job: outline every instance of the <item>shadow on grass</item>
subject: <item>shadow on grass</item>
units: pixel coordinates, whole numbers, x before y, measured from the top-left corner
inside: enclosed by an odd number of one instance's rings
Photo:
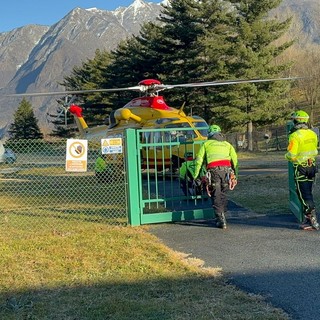
[[[114,320],[135,319],[238,319],[285,319],[279,310],[275,310],[256,297],[249,296],[231,286],[227,285],[220,280],[213,277],[190,276],[183,279],[178,279],[149,280],[129,283],[117,282],[85,286],[81,285],[67,286],[63,285],[54,289],[43,288],[38,290],[12,291],[0,295],[1,304],[0,309],[0,319],[84,319],[100,320],[110,319]]]

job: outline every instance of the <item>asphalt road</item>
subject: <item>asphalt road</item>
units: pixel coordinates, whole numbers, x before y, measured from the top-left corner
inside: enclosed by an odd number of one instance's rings
[[[298,225],[293,215],[259,216],[231,204],[231,210],[227,217],[228,223],[227,230],[216,229],[213,221],[199,221],[150,225],[150,232],[162,240],[164,244],[176,251],[187,253],[204,261],[206,267],[221,267],[231,283],[247,292],[262,295],[275,306],[281,308],[290,315],[292,319],[315,320],[320,319],[320,269],[319,240],[320,232],[314,231],[303,231],[298,229]]]

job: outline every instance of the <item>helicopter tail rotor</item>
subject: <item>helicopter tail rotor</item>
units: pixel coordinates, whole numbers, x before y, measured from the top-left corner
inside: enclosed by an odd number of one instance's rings
[[[60,107],[61,111],[58,114],[59,119],[64,113],[64,123],[66,128],[67,126],[67,114],[70,108],[70,107],[76,98],[76,96],[74,95],[70,97],[68,95],[64,97],[64,99],[57,100],[57,101],[60,105]]]

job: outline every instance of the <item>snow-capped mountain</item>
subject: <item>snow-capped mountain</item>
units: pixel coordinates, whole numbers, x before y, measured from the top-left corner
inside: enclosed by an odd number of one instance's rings
[[[97,8],[75,8],[54,25],[50,26],[29,25],[0,34],[0,110],[1,114],[0,121],[0,138],[5,131],[9,124],[13,122],[13,115],[22,98],[5,98],[3,94],[10,93],[42,92],[63,91],[63,87],[59,86],[63,79],[70,74],[72,68],[93,57],[97,49],[113,50],[120,41],[134,34],[138,34],[142,23],[156,20],[161,11],[161,5],[143,0],[134,0],[129,7],[120,7],[113,11],[101,10]],[[320,14],[319,0],[284,0],[276,12],[277,17],[292,15],[299,20],[298,24],[309,37],[310,41],[320,43],[319,31],[320,23],[318,18]],[[54,98],[32,98],[31,102],[41,127],[45,127],[46,122],[45,117],[48,110],[53,111],[57,105]],[[168,4],[168,0],[164,0],[162,4]]]
[[[95,8],[84,9],[80,8],[75,8],[59,21],[50,27],[34,25],[29,25],[4,33],[0,33],[0,64],[2,72],[0,76],[0,110],[1,114],[0,121],[0,137],[6,126],[13,122],[13,114],[22,98],[4,98],[3,95],[7,93],[48,92],[64,89],[58,85],[63,81],[64,77],[70,74],[72,68],[93,57],[97,49],[103,49],[112,50],[124,39],[139,32],[141,25],[145,22],[155,20],[161,10],[161,5],[141,0],[135,0],[129,7],[120,7],[113,11],[102,10]],[[45,115],[52,105],[57,106],[54,98],[31,98],[31,102],[40,125],[45,123]]]

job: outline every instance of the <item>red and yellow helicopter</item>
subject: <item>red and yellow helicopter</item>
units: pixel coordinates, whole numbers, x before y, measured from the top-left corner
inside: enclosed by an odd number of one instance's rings
[[[293,78],[280,78],[278,79],[264,79],[242,80],[216,81],[168,85],[162,84],[159,80],[153,79],[145,79],[138,83],[138,86],[124,88],[108,89],[102,89],[98,91],[109,92],[128,90],[139,91],[145,94],[141,97],[135,98],[129,102],[123,107],[112,112],[109,117],[109,125],[106,125],[90,128],[88,126],[82,115],[82,108],[77,105],[71,104],[68,110],[74,115],[76,123],[80,133],[80,137],[88,139],[107,138],[114,138],[123,137],[124,131],[129,128],[142,129],[169,129],[164,131],[146,131],[142,133],[141,142],[151,142],[154,144],[171,144],[167,147],[161,147],[142,149],[142,159],[144,164],[151,168],[157,167],[158,169],[165,168],[177,169],[184,160],[184,155],[191,152],[196,154],[201,144],[190,143],[197,141],[203,141],[207,139],[207,131],[208,125],[204,119],[198,116],[187,116],[183,110],[183,106],[179,109],[168,106],[160,92],[167,89],[180,88],[190,88],[237,84],[242,83],[253,83],[280,80],[287,80]]]
[[[142,97],[135,98],[129,102],[123,107],[113,111],[109,117],[109,125],[107,125],[89,128],[82,114],[82,109],[79,105],[70,104],[69,111],[74,115],[81,137],[88,139],[107,138],[123,138],[125,130],[129,128],[140,129],[170,129],[165,131],[144,131],[141,136],[141,142],[154,144],[161,143],[177,144],[166,147],[161,147],[142,149],[142,159],[144,164],[148,163],[148,168],[168,168],[172,166],[176,168],[183,159],[186,152],[195,152],[194,147],[187,145],[186,141],[202,141],[207,139],[207,130],[208,125],[205,120],[198,116],[189,116],[185,114],[182,107],[178,109],[171,107],[165,102],[164,97],[159,95],[158,92],[167,88],[160,81],[153,79],[146,79],[138,83],[137,87],[124,88],[124,90],[138,90],[145,93]],[[180,144],[184,145],[182,148]]]
[[[91,140],[97,140],[107,138],[124,138],[124,131],[129,128],[140,129],[168,129],[163,131],[146,132],[142,135],[141,142],[164,143],[178,143],[174,146],[169,148],[157,147],[159,148],[148,148],[148,151],[142,152],[142,159],[148,162],[148,168],[156,167],[167,168],[178,167],[180,163],[184,161],[184,153],[189,152],[197,153],[196,145],[190,142],[199,141],[203,141],[207,139],[207,129],[208,125],[204,119],[198,116],[187,116],[183,110],[183,106],[179,109],[171,107],[165,102],[164,97],[158,94],[163,90],[177,88],[191,88],[249,83],[267,82],[279,80],[291,80],[295,78],[277,78],[275,79],[260,79],[216,81],[190,83],[170,85],[166,85],[155,79],[146,79],[139,82],[137,86],[120,88],[85,90],[44,93],[36,93],[16,94],[10,96],[34,96],[63,95],[72,97],[64,107],[65,112],[69,111],[73,115],[79,131],[79,138]],[[129,102],[123,107],[112,111],[109,117],[109,124],[92,127],[89,127],[83,116],[82,107],[73,103],[76,96],[95,92],[109,92],[126,91],[126,90],[142,92],[143,96],[135,98]],[[181,143],[185,146],[183,148],[179,147]]]

